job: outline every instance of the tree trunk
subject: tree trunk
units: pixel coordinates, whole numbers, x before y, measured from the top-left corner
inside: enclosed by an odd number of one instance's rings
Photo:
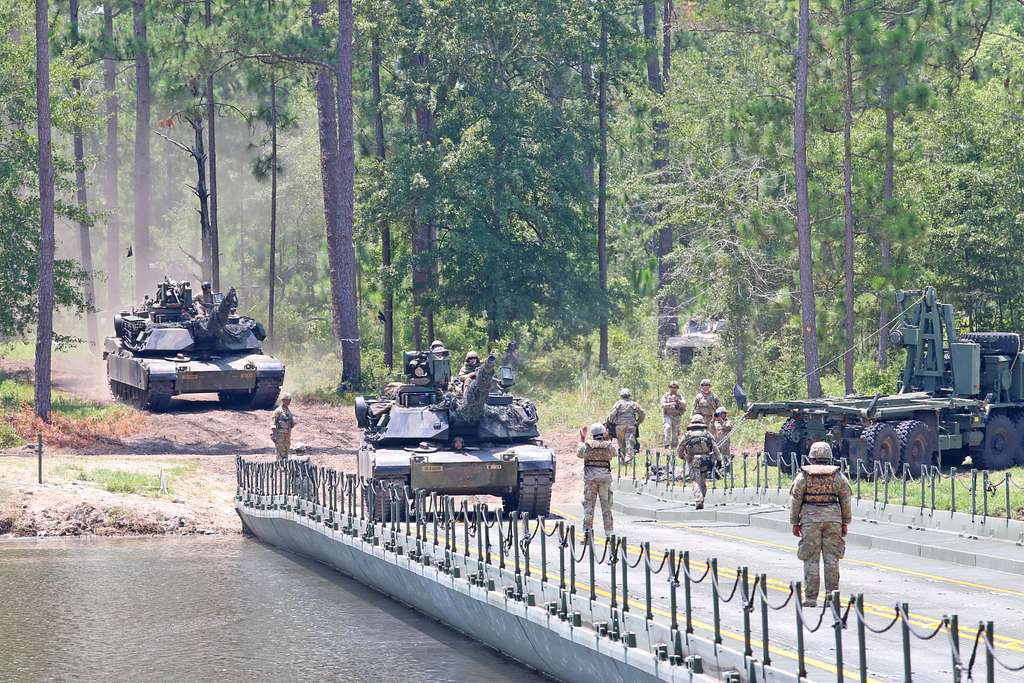
[[[377,159],[383,163],[386,157],[386,149],[381,98],[381,86],[380,71],[381,53],[379,36],[375,34],[372,39],[371,56],[371,73],[374,116],[375,148]],[[384,325],[383,336],[385,364],[389,369],[393,369],[394,339],[394,298],[389,282],[385,284],[383,295],[383,305]],[[390,268],[392,264],[392,251],[390,227],[386,220],[381,226],[382,267],[390,278]]]
[[[844,229],[845,315],[845,332],[847,347],[844,359],[844,382],[845,394],[855,394],[854,377],[854,349],[855,345],[854,312],[854,223],[852,181],[852,144],[851,140],[853,95],[853,75],[850,36],[845,36],[843,49],[845,65],[844,117],[843,139],[844,149],[843,169],[844,187]],[[851,14],[851,0],[843,0],[843,15],[847,17]]]
[[[145,0],[132,0],[133,20],[133,35],[135,43],[136,101],[133,183],[134,211],[134,247],[133,251],[135,300],[141,301],[152,284],[150,270],[151,250],[150,245],[151,201],[151,160],[150,137],[151,106],[150,63],[148,52]]]
[[[323,193],[325,223],[328,248],[329,272],[332,296],[332,330],[337,341],[345,337],[340,325],[341,319],[338,311],[333,309],[337,299],[333,293],[340,291],[339,270],[336,266],[338,256],[336,252],[339,231],[340,199],[339,185],[340,167],[338,137],[339,130],[333,79],[330,69],[323,67],[318,70],[316,84],[319,141],[321,157],[320,161]],[[312,0],[311,5],[312,23],[315,31],[322,31],[321,17],[326,12],[326,4],[321,0]]]
[[[665,88],[657,47],[657,18],[654,0],[646,0],[643,4],[643,27],[647,52],[647,76],[649,88],[660,98],[653,112],[653,137],[652,166],[657,177],[657,182],[663,182],[663,172],[667,165],[668,153],[667,125],[664,119],[663,104]],[[672,230],[669,225],[664,225],[658,230],[657,252],[659,279],[659,290],[657,298],[659,353],[663,350],[667,339],[677,333],[676,304],[674,298],[665,291],[670,282],[668,259],[673,247]],[[654,210],[655,220],[659,220],[664,207],[659,201]]]
[[[342,381],[354,386],[358,385],[361,375],[361,362],[359,324],[359,302],[356,289],[356,259],[354,245],[354,181],[355,165],[352,69],[354,20],[352,0],[338,0],[337,90],[339,133],[339,230],[336,236],[336,266],[339,270],[338,289],[333,290],[332,300],[336,315],[340,317],[342,361]],[[329,255],[333,251],[329,245]]]
[[[118,131],[118,115],[119,107],[116,86],[115,51],[113,45],[113,13],[111,0],[106,0],[103,5],[104,19],[104,37],[106,44],[106,53],[103,62],[104,86],[106,93],[106,153],[105,176],[105,206],[107,213],[107,308],[108,312],[116,312],[121,306],[120,261],[120,224],[118,186],[119,158]]]
[[[608,34],[604,3],[600,5],[601,18],[600,43],[601,69],[599,73],[598,94],[599,138],[598,171],[598,253],[599,285],[604,298],[599,325],[599,368],[607,372],[609,366],[608,359],[607,271],[606,233],[607,173],[607,125],[608,55]]]
[[[38,270],[39,282],[38,300],[39,304],[36,336],[34,389],[35,415],[49,422],[51,409],[51,371],[54,295],[54,173],[52,153],[50,97],[49,92],[49,41],[48,0],[35,0],[37,122],[38,150],[38,171],[40,202],[40,234]]]
[[[662,37],[663,41],[662,48],[663,53],[662,78],[663,82],[666,86],[669,80],[671,58],[672,32],[673,32],[672,21],[674,9],[672,0],[664,0],[663,9],[663,16]]]
[[[794,152],[796,192],[800,290],[803,346],[808,396],[813,399],[821,395],[820,374],[816,333],[816,308],[813,284],[811,229],[810,225],[806,149],[806,136],[807,114],[806,103],[809,60],[808,44],[809,40],[809,0],[799,0],[798,43],[794,130],[795,154]]]
[[[203,252],[202,266],[203,272],[203,280],[212,282],[212,255],[213,241],[211,235],[211,229],[209,207],[209,193],[206,180],[206,166],[207,158],[204,147],[203,121],[201,117],[188,120],[194,131],[194,146],[191,152],[196,165],[197,181],[195,193],[199,200],[200,230]]]
[[[583,182],[587,198],[588,208],[593,208],[594,190],[595,157],[592,146],[588,144],[583,151],[583,161],[582,168]],[[593,69],[590,63],[584,62],[581,66],[581,77],[584,96],[589,118],[589,110],[594,100],[593,85]]]
[[[85,271],[84,296],[88,309],[86,313],[87,325],[87,337],[90,350],[95,355],[98,351],[98,342],[97,323],[95,311],[95,293],[91,247],[90,223],[86,220],[78,220],[81,268]],[[85,216],[88,212],[87,192],[84,163],[84,144],[81,129],[76,126],[73,131],[73,148],[75,161],[76,197],[79,209]],[[69,18],[71,33],[71,45],[75,46],[79,41],[79,13],[78,0],[69,0]],[[75,92],[80,94],[82,90],[81,81],[77,74],[72,79],[72,87]]]
[[[426,334],[432,341],[434,333],[434,322],[432,308],[426,300],[431,290],[432,284],[433,268],[431,251],[434,241],[433,218],[417,209],[413,215],[412,236],[413,270],[412,277],[413,295],[427,329]],[[433,129],[433,113],[429,107],[429,84],[422,84],[426,90],[415,109],[415,120],[420,144],[425,145],[431,140]],[[425,72],[429,64],[429,56],[424,51],[416,54],[418,66]],[[417,350],[422,342],[421,325],[415,326]]]
[[[277,177],[278,173],[277,146],[277,106],[276,75],[271,75],[271,196],[269,250],[268,299],[268,338],[272,348],[275,341],[274,330],[276,267],[277,213]]]
[[[895,112],[892,106],[892,95],[891,88],[886,87],[883,96],[885,108],[885,149],[883,191],[883,204],[886,218],[883,230],[887,231],[893,212],[894,190],[894,130]],[[887,298],[881,295],[880,302],[879,328],[883,332],[879,334],[878,353],[878,366],[883,369],[887,367],[888,334],[884,331],[889,321],[888,315]],[[881,271],[888,287],[892,264],[891,242],[884,233],[879,240]]]
[[[206,79],[206,108],[208,147],[209,203],[209,228],[211,259],[211,280],[213,291],[220,291],[219,244],[218,213],[216,127],[215,123],[216,113],[214,94],[214,80],[212,74]],[[206,27],[210,27],[212,23],[212,11],[211,0],[205,0],[205,12],[204,21]]]

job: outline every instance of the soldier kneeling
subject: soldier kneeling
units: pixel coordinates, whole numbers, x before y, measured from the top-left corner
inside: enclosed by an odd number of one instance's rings
[[[803,606],[816,607],[820,581],[820,558],[824,565],[826,596],[839,589],[839,561],[845,555],[845,538],[851,518],[852,487],[838,465],[834,465],[831,447],[827,442],[816,442],[810,446],[809,456],[810,464],[802,466],[790,488],[790,519],[794,536],[799,537],[798,556],[804,563],[804,587]]]

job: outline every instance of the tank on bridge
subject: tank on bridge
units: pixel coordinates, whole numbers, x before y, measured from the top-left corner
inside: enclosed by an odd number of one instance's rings
[[[261,350],[266,335],[262,325],[251,317],[237,315],[238,300],[234,287],[225,295],[212,293],[206,303],[193,296],[190,283],[166,278],[158,285],[155,299],[147,297],[141,309],[122,312],[114,316],[115,335],[105,339],[103,355],[111,391],[115,397],[142,409],[158,411],[168,408],[172,396],[184,394],[215,393],[223,403],[254,408],[271,408],[276,401],[285,375],[285,364]]]
[[[387,484],[407,485],[412,489],[454,495],[500,495],[506,511],[520,511],[535,516],[548,515],[555,472],[554,452],[539,439],[536,405],[530,400],[515,397],[508,391],[515,381],[512,367],[498,367],[492,353],[465,382],[450,382],[450,360],[446,350],[403,353],[406,382],[391,384],[380,397],[357,397],[355,404],[356,419],[364,434],[358,458],[358,475]],[[376,514],[386,516],[382,501]]]

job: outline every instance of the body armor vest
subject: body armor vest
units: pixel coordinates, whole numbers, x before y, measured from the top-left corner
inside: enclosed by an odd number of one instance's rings
[[[803,504],[816,505],[838,505],[840,501],[835,489],[835,473],[839,470],[839,466],[831,465],[811,465],[801,466],[806,482],[803,497]]]

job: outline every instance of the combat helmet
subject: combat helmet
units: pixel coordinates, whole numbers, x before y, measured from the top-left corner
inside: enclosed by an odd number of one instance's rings
[[[704,417],[698,414],[693,414],[687,427],[687,430],[700,429],[706,429],[706,423]]]
[[[627,388],[621,388],[619,394],[620,398],[627,399],[631,398],[631,391]]]
[[[832,447],[826,442],[819,441],[814,443],[810,447],[808,457],[809,461],[813,463],[828,464],[832,463],[833,459]]]
[[[604,424],[600,422],[595,422],[590,426],[589,431],[592,438],[596,438],[604,436],[606,434],[607,430]]]

